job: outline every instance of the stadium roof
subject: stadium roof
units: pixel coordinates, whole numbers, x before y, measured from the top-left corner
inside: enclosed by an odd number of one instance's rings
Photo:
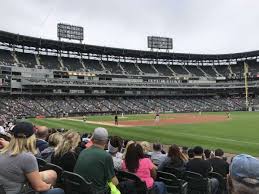
[[[123,56],[139,58],[146,58],[173,59],[208,60],[216,60],[231,59],[249,57],[259,56],[259,50],[255,51],[239,53],[223,54],[198,54],[178,53],[160,52],[148,51],[136,50],[117,48],[105,47],[101,46],[89,45],[77,43],[66,42],[62,41],[45,39],[28,36],[17,34],[12,33],[0,30],[0,42],[17,45],[27,46],[30,47],[51,49],[60,50],[79,52],[85,53],[100,54],[104,54],[118,56]]]

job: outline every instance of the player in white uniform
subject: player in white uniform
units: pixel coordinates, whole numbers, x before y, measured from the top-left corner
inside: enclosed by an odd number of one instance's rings
[[[160,120],[160,116],[158,112],[155,117],[155,121],[157,124]]]

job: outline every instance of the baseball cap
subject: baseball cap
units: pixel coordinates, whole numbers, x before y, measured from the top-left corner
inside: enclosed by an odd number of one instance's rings
[[[93,135],[93,139],[96,140],[104,141],[108,140],[108,133],[106,129],[101,127],[99,127],[95,129]]]
[[[239,182],[250,185],[258,185],[259,183],[259,160],[252,156],[245,154],[241,154],[234,157],[230,166],[230,174],[232,178]]]
[[[26,137],[27,138],[33,135],[34,133],[34,127],[31,123],[27,122],[20,122],[18,123],[13,127],[12,132],[14,136],[14,137],[18,138],[22,138]]]

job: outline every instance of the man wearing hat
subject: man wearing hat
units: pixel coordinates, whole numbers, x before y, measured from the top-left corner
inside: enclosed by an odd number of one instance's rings
[[[106,129],[104,128],[99,127],[94,130],[94,132],[92,138],[93,145],[89,148],[82,151],[78,159],[74,169],[74,172],[80,175],[86,179],[88,181],[92,182],[95,190],[98,192],[105,191],[108,187],[108,182],[112,182],[114,185],[118,185],[118,181],[115,175],[113,161],[111,155],[105,151],[104,150],[106,143],[107,145],[108,137],[108,133]]]
[[[234,157],[230,166],[230,173],[228,177],[228,181],[229,189],[231,194],[258,194],[259,192],[259,160],[249,155],[243,154]]]

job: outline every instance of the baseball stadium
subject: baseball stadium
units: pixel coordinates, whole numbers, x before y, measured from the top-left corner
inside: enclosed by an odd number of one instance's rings
[[[8,118],[28,118],[36,124],[43,124],[47,126],[90,132],[98,125],[105,125],[111,134],[139,140],[157,141],[168,144],[172,142],[184,146],[199,144],[214,149],[220,146],[230,153],[239,153],[243,152],[258,155],[259,157],[258,142],[259,137],[257,130],[259,125],[258,112],[251,112],[258,109],[259,101],[257,97],[259,66],[257,60],[259,55],[257,51],[242,53],[218,55],[204,55],[130,50],[86,45],[42,39],[0,31],[0,39],[2,48],[0,52],[2,84],[1,114]],[[114,117],[117,113],[119,117],[119,126],[114,125]],[[159,122],[154,121],[156,113],[161,114]],[[245,74],[246,63],[248,73]],[[82,122],[85,117],[86,121]]]
[[[148,49],[144,50],[95,45],[84,42],[84,27],[57,22],[57,39],[49,39],[0,29],[0,125],[0,165],[7,166],[4,154],[9,152],[13,139],[25,138],[36,137],[37,158],[37,173],[55,179],[55,183],[42,182],[45,190],[30,181],[30,173],[25,175],[31,184],[31,191],[24,193],[71,194],[118,193],[148,194],[180,193],[187,194],[243,194],[231,192],[226,178],[240,168],[230,167],[240,162],[238,157],[246,157],[247,161],[254,160],[254,169],[259,166],[257,159],[259,153],[259,50],[213,54],[205,54],[173,52],[173,38],[154,36],[147,36]],[[115,159],[113,160],[115,172],[107,171],[112,174],[105,186],[105,191],[90,175],[94,170],[88,168],[89,174],[82,173],[85,167],[94,165],[93,161],[85,162],[92,159],[89,143],[98,144],[99,149],[105,139],[104,148],[108,154],[110,150],[121,150],[121,167],[117,169]],[[135,156],[124,151],[138,149],[138,145],[157,170],[153,185],[145,184],[139,189],[136,182],[145,183],[137,169],[129,170]],[[199,150],[202,149],[202,158],[206,155],[205,150],[209,150],[210,156],[206,159],[219,158],[229,163],[233,162],[225,174],[215,171],[208,175],[204,175],[199,171],[192,170],[191,155],[195,158],[199,157]],[[167,167],[161,167],[164,161],[153,159],[153,154],[159,146],[161,153],[169,157],[170,149],[177,145],[179,150],[188,150],[188,158],[184,163],[184,171]],[[13,186],[6,182],[5,171],[0,167],[0,190],[4,189],[6,194],[13,194]],[[56,133],[62,134],[51,154],[45,157],[49,146],[41,150],[41,145],[46,143],[50,146],[51,136]],[[71,145],[69,152],[76,159],[73,164],[63,164],[63,160],[73,162],[70,157],[64,158],[66,153],[59,155],[66,147],[64,142]],[[249,192],[253,183],[246,183],[247,194],[259,194],[259,188]],[[105,168],[98,167],[95,173],[103,173],[109,164],[104,163]],[[128,184],[129,175],[134,176],[135,185]],[[75,157],[76,149],[72,146],[73,142],[81,149]],[[119,142],[122,147],[111,145],[115,140]],[[145,152],[144,142],[150,147]],[[135,147],[125,144],[132,141]],[[235,184],[239,179],[232,177]],[[220,150],[224,153],[219,156],[217,154]],[[45,139],[42,144],[38,144],[41,139]],[[24,149],[30,151],[27,144]],[[118,186],[113,188],[110,183]],[[255,172],[257,181],[259,176]]]

